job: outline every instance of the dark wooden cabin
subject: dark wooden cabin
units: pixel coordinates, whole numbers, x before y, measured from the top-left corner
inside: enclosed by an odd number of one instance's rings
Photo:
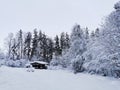
[[[47,69],[47,67],[48,63],[41,61],[35,61],[30,63],[32,66],[33,67],[36,69]]]

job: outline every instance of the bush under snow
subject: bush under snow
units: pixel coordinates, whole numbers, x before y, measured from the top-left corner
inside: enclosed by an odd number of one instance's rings
[[[24,59],[20,59],[22,60],[14,60],[16,61],[12,60],[6,60],[5,65],[12,67],[25,67],[26,63],[28,63],[28,61]]]

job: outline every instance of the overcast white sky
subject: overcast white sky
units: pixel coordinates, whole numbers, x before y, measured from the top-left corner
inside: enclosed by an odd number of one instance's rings
[[[0,43],[3,43],[4,38],[6,37],[9,32],[16,32],[20,29],[22,29],[24,31],[33,31],[34,28],[42,29],[41,30],[50,36],[56,35],[57,34],[63,31],[68,32],[70,32],[73,25],[76,23],[80,24],[82,27],[86,27],[87,26],[92,30],[99,26],[99,25],[102,21],[102,19],[112,11],[114,10],[113,7],[116,2],[120,0],[0,0],[0,39]],[[4,45],[2,44],[0,44],[0,45]]]

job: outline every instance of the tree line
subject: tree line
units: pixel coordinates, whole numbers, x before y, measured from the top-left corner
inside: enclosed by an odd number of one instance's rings
[[[27,60],[31,61],[36,60],[45,61],[49,63],[52,59],[54,55],[56,57],[62,55],[62,52],[69,48],[70,46],[70,38],[68,33],[62,32],[60,36],[57,35],[53,38],[55,39],[50,38],[44,33],[40,30],[41,31],[37,31],[37,29],[34,29],[33,33],[29,32],[25,33],[21,30],[18,31],[16,35],[15,35],[12,33],[9,34],[6,41],[7,54],[7,58],[14,60],[26,59]]]

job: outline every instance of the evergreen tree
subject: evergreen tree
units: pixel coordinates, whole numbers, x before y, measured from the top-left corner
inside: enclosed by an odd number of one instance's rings
[[[59,39],[58,35],[56,35],[55,40],[55,44],[54,48],[55,56],[57,56],[61,55],[61,50],[60,46]]]
[[[16,38],[18,39],[16,41],[17,43],[16,47],[17,51],[17,59],[22,59],[23,55],[23,33],[21,29],[17,34]]]
[[[24,49],[24,56],[25,58],[30,60],[31,50],[31,44],[32,36],[31,32],[28,32],[26,38],[25,36]]]
[[[42,32],[43,31],[39,31],[38,42],[38,47],[37,51],[38,49],[37,53],[38,51],[38,56],[36,56],[40,59],[38,60],[43,60],[43,45],[44,47],[43,43],[43,39],[44,41],[43,36],[44,36]]]
[[[95,37],[95,35],[94,31],[92,31],[90,37],[93,38]]]
[[[42,53],[43,55],[43,59],[46,60],[47,58],[47,38],[45,34],[43,34],[42,41],[42,47],[43,51]]]
[[[60,44],[61,50],[64,50],[66,48],[65,45],[66,41],[65,43],[65,34],[66,33],[62,32],[60,38]]]
[[[37,54],[38,42],[38,34],[37,29],[34,29],[34,33],[32,43],[32,47],[31,56],[31,60],[33,58],[34,59],[38,59],[36,58]]]
[[[89,40],[89,31],[87,27],[85,29],[85,38],[88,42]]]
[[[52,60],[53,56],[53,43],[52,39],[48,38],[47,39],[47,48],[46,46],[47,50],[46,48],[47,52],[47,59],[46,59],[49,64],[51,60]]]
[[[14,60],[18,59],[17,49],[17,45],[16,40],[17,39],[13,38],[11,50],[12,56],[11,60],[12,59]]]
[[[95,31],[95,36],[98,37],[99,37],[100,32],[98,27]]]
[[[65,38],[65,49],[69,49],[70,47],[70,38],[68,33],[66,33]]]

